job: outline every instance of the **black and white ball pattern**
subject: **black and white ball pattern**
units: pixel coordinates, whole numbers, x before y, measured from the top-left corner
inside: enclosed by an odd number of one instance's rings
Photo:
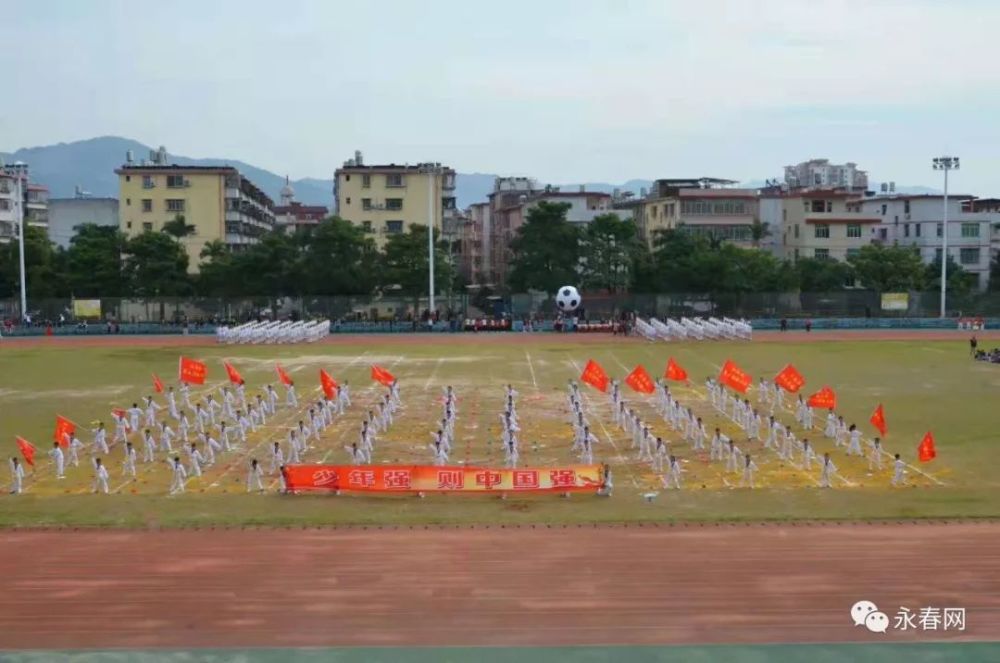
[[[581,296],[575,287],[571,286],[564,286],[559,289],[556,298],[556,303],[559,310],[565,312],[571,312],[577,309],[581,303]]]

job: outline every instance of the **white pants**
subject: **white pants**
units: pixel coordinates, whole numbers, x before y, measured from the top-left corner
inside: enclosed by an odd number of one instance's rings
[[[92,485],[92,489],[95,493],[99,491],[105,493],[105,494],[109,493],[109,488],[106,479],[102,478],[96,478]]]

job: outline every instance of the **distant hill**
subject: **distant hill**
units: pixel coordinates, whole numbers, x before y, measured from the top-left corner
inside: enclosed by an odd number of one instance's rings
[[[118,182],[113,170],[124,163],[126,152],[132,149],[137,159],[146,158],[152,147],[130,139],[113,136],[104,136],[75,142],[20,149],[12,153],[0,153],[0,159],[6,162],[23,161],[30,165],[33,180],[48,186],[53,197],[73,197],[76,185],[97,197],[118,197]],[[229,165],[237,168],[277,202],[285,177],[236,159],[222,158],[194,158],[169,154],[170,163],[207,166]],[[475,202],[485,201],[492,190],[496,175],[487,173],[458,173],[456,185],[457,206],[464,208]],[[291,182],[298,200],[305,204],[333,207],[333,184],[331,179],[304,178]],[[639,194],[641,189],[651,188],[652,180],[633,179],[620,184],[597,182],[584,183],[586,190],[610,193],[615,189]],[[940,193],[928,187],[897,185],[896,193]],[[576,190],[580,184],[556,184],[564,191]],[[752,188],[762,186],[764,181],[750,181],[743,185]],[[873,183],[872,188],[877,191],[879,184]]]

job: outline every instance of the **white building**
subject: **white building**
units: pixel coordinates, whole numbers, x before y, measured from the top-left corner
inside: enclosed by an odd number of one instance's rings
[[[859,201],[863,212],[880,216],[881,222],[876,228],[876,241],[902,246],[911,245],[919,248],[923,262],[930,263],[941,255],[943,216],[943,196],[938,194],[877,196]],[[1000,222],[1000,211],[976,211],[983,208],[976,205],[976,197],[969,195],[949,195],[948,214],[948,254],[966,271],[977,275],[979,290],[985,290],[988,284],[990,267],[992,226]]]
[[[858,169],[856,163],[850,162],[843,164],[831,164],[828,159],[813,159],[791,166],[786,166],[784,170],[784,183],[790,189],[843,189],[856,191],[860,195],[867,189],[868,183],[867,172]]]

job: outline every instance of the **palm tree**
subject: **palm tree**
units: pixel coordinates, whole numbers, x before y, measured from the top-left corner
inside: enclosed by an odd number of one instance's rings
[[[165,222],[162,228],[163,232],[174,237],[178,241],[185,237],[195,234],[196,230],[196,226],[187,224],[185,216],[181,214],[177,214],[171,221]]]

